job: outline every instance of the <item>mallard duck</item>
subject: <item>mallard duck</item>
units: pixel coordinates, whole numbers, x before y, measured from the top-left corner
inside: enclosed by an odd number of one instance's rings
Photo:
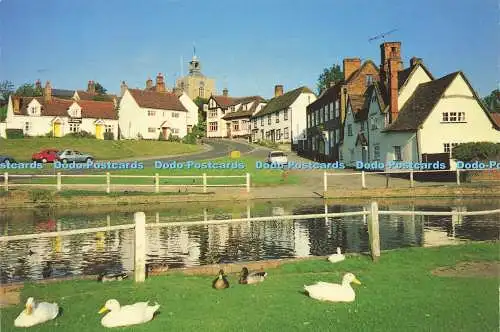
[[[267,276],[267,272],[261,271],[249,273],[248,268],[244,267],[243,267],[241,272],[240,275],[239,284],[255,284],[261,282],[263,282]]]
[[[160,305],[156,302],[154,306],[150,306],[148,302],[140,302],[130,305],[120,306],[119,302],[113,298],[105,302],[104,307],[100,309],[99,314],[109,311],[101,320],[101,324],[105,327],[115,327],[133,325],[145,323],[149,321],[153,318],[155,312],[159,309]]]
[[[329,256],[328,259],[331,263],[334,263],[339,262],[345,260],[345,256],[341,253],[341,248],[339,247],[337,247],[337,253]]]
[[[59,312],[59,306],[55,303],[50,303],[44,302],[36,303],[33,297],[29,297],[25,305],[25,309],[21,312],[14,322],[14,326],[19,327],[30,327],[53,319],[57,317]]]
[[[128,276],[126,273],[110,274],[105,274],[103,273],[99,275],[97,281],[102,282],[116,281],[120,281],[124,279],[128,278]]]
[[[212,286],[215,289],[222,289],[229,288],[229,283],[224,273],[223,269],[222,268],[219,272],[218,277],[212,281]]]
[[[344,275],[342,280],[342,284],[336,284],[324,282],[319,282],[315,284],[308,286],[304,285],[304,288],[311,298],[322,301],[345,302],[351,302],[355,300],[355,293],[352,287],[351,288],[351,283],[362,284],[352,273],[348,273]]]

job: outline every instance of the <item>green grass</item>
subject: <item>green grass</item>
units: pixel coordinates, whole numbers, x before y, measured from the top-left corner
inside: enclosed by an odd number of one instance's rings
[[[83,152],[92,154],[96,159],[105,160],[109,160],[155,156],[165,156],[196,152],[201,150],[201,146],[163,141],[129,140],[121,141],[101,140],[85,138],[71,138],[69,137],[57,138],[34,137],[36,138],[12,139],[4,139],[0,141],[0,154],[12,156],[17,161],[31,161],[32,154],[38,152],[43,149],[54,148],[61,150],[66,149],[74,149]]]
[[[124,304],[147,300],[161,303],[160,312],[153,321],[131,328],[119,329],[129,331],[357,331],[363,332],[368,331],[498,331],[498,281],[496,277],[484,278],[444,277],[432,276],[431,270],[440,266],[450,266],[461,260],[498,260],[499,242],[493,243],[479,243],[437,248],[410,248],[383,253],[379,263],[373,263],[366,256],[349,257],[346,261],[333,265],[324,260],[311,260],[286,264],[277,269],[269,270],[269,279],[258,286],[245,286],[236,284],[236,276],[230,275],[231,288],[221,291],[212,290],[210,286],[213,277],[173,275],[149,278],[144,284],[134,284],[131,280],[118,283],[100,284],[94,281],[67,281],[54,284],[26,284],[20,299],[24,302],[28,296],[50,301],[57,301],[64,310],[62,316],[31,330],[36,331],[103,331],[97,312],[107,299],[115,298]],[[361,282],[361,286],[354,285],[357,297],[354,303],[332,303],[315,301],[302,294],[303,285],[318,281],[339,282],[341,276],[347,271],[355,273]],[[13,331],[13,321],[23,308],[22,304],[2,310],[2,331]]]

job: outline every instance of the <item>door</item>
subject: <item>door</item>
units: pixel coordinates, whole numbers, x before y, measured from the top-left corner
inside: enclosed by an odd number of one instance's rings
[[[162,134],[164,139],[168,139],[168,128],[164,127],[162,129]]]
[[[62,136],[61,125],[59,122],[55,122],[53,125],[53,133],[54,137],[60,137]]]
[[[96,124],[96,131],[95,129],[96,134],[95,134],[97,139],[104,139],[103,134],[103,125],[101,124]]]
[[[226,126],[227,136],[226,134],[227,138],[231,138],[231,123],[227,123]]]

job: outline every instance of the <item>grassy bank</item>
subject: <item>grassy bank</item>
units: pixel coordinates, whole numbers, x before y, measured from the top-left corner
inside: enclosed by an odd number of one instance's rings
[[[74,149],[83,152],[92,154],[96,159],[105,160],[109,160],[155,156],[163,156],[174,155],[197,152],[202,150],[202,146],[196,145],[184,144],[175,142],[136,140],[117,141],[107,140],[100,140],[88,138],[73,138],[69,137],[57,138],[49,138],[38,137],[34,138],[12,139],[5,139],[1,140],[1,154],[11,156],[18,161],[31,161],[32,154],[38,152],[43,149],[53,148],[61,150],[66,149]]]
[[[124,304],[144,300],[157,301],[161,304],[160,312],[152,322],[124,330],[143,331],[259,331],[331,331],[333,327],[340,331],[498,331],[498,281],[495,275],[487,274],[467,277],[463,275],[449,276],[438,276],[431,273],[434,269],[444,266],[452,266],[461,261],[498,261],[499,243],[495,242],[436,248],[410,248],[383,253],[379,263],[374,263],[364,256],[355,256],[335,265],[323,260],[309,260],[285,264],[276,269],[269,270],[269,279],[258,286],[244,286],[236,284],[236,276],[230,275],[231,288],[221,291],[214,291],[210,286],[213,277],[189,276],[178,274],[150,278],[143,284],[134,284],[131,280],[118,283],[108,283],[100,284],[94,281],[67,281],[51,284],[26,284],[22,291],[21,302],[30,296],[49,301],[57,301],[64,311],[60,317],[39,327],[36,331],[101,331],[100,316],[97,312],[107,299],[115,298]],[[338,282],[346,271],[356,274],[362,285],[354,285],[357,296],[355,303],[324,303],[315,301],[302,294],[303,286],[317,281]],[[2,331],[13,330],[13,321],[22,308],[22,304],[2,310]]]

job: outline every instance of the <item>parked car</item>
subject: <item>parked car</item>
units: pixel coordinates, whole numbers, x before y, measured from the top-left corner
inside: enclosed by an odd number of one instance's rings
[[[46,149],[33,154],[32,156],[32,160],[35,161],[45,163],[50,162],[48,163],[58,160],[58,154],[59,150],[55,149]]]
[[[67,150],[60,151],[58,154],[58,160],[63,163],[72,162],[78,162],[76,163],[93,161],[94,157],[90,154],[82,153],[78,151],[69,149],[65,149]]]
[[[8,161],[10,163],[15,163],[15,159],[13,157],[6,155],[0,155],[0,163],[6,163]]]
[[[270,151],[266,160],[266,163],[271,163],[287,165],[288,163],[287,155],[284,152],[280,151]]]

